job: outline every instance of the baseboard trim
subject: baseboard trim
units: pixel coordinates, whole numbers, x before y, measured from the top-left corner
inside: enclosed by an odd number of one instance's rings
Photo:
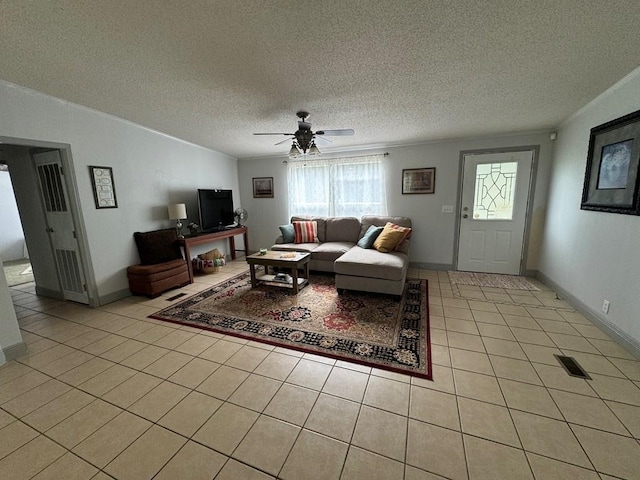
[[[36,285],[35,288],[36,294],[39,295],[59,300],[64,300],[64,297],[61,291],[53,290]]]
[[[107,295],[101,296],[98,299],[99,305],[97,306],[102,306],[131,296],[131,291],[127,288],[114,292]]]
[[[0,348],[0,352],[5,358],[7,362],[15,359],[27,352],[27,348],[25,342],[20,342],[13,345],[4,348]]]
[[[432,263],[414,262],[410,262],[409,268],[424,269],[430,270],[447,271],[453,270],[453,264],[436,264]]]
[[[577,298],[542,272],[536,271],[536,278],[555,291],[561,297],[572,305],[578,311],[608,334],[637,358],[640,359],[640,342],[621,330],[615,325],[590,308]]]

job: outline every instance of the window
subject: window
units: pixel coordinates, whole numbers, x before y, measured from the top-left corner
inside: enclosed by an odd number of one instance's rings
[[[473,218],[477,220],[511,220],[513,217],[513,208],[515,196],[515,187],[517,172],[517,162],[507,162],[503,163],[478,164],[476,168],[476,180],[474,197]]]
[[[350,158],[318,159],[302,161],[288,161],[289,211],[290,215],[323,216],[351,216],[359,218],[363,215],[387,215],[384,174],[383,154]]]

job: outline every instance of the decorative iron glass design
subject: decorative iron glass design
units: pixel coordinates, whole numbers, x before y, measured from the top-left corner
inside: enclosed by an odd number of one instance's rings
[[[476,176],[473,211],[473,219],[478,220],[511,220],[513,217],[513,208],[515,195],[517,168],[517,162],[499,163],[479,164],[476,168]]]

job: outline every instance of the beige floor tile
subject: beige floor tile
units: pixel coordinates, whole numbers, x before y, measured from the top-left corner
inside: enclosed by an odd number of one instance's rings
[[[507,405],[510,409],[514,409],[558,419],[562,419],[563,417],[548,392],[546,388],[519,382],[503,379],[498,379]]]
[[[221,470],[227,459],[227,457],[196,443],[189,441],[182,448],[154,478],[154,480],[173,480],[183,478],[187,478],[190,480],[211,480]]]
[[[25,374],[33,371],[30,367],[14,361],[11,361],[6,363],[0,367],[0,386],[21,376]],[[23,331],[23,337],[26,332]]]
[[[631,438],[619,436],[614,434],[580,426],[574,425],[572,429],[592,462],[598,471],[626,479],[640,479],[640,471],[638,467],[638,460],[640,457],[640,446],[636,440]]]
[[[341,480],[403,480],[403,464],[399,462],[350,445],[347,456]]]
[[[236,480],[240,479],[247,480],[273,480],[276,478],[232,459],[229,459],[220,472],[215,478],[217,480]]]
[[[75,350],[62,344],[58,344],[41,352],[34,354],[28,353],[20,358],[20,361],[25,364],[39,370],[40,368],[49,364],[74,352]]]
[[[491,480],[498,479],[521,480],[533,480],[534,478],[523,450],[500,444],[483,439],[465,435],[464,440],[469,471],[469,478],[472,480]]]
[[[432,344],[439,345],[448,346],[447,334],[446,330],[430,327],[430,340]]]
[[[411,401],[409,413],[409,417],[419,420],[455,430],[460,430],[460,420],[456,400],[456,396],[450,394],[414,386],[411,389]]]
[[[449,349],[451,357],[451,362],[454,369],[463,370],[489,375],[493,375],[493,370],[487,354],[483,353],[475,352],[453,348]]]
[[[409,394],[410,388],[409,384],[375,376],[370,376],[363,400],[363,404],[392,412],[401,415],[407,415],[409,408]]]
[[[575,329],[583,336],[587,338],[594,339],[609,341],[612,338],[595,325],[585,324],[575,324]]]
[[[623,378],[626,377],[608,358],[600,354],[592,354],[563,349],[563,354],[573,357],[588,374],[599,374]]]
[[[112,419],[118,415],[122,410],[117,407],[98,399],[56,425],[47,432],[47,436],[54,440],[66,448],[71,449]]]
[[[171,376],[187,364],[194,359],[194,357],[178,352],[170,351],[156,361],[147,366],[143,371],[151,375],[166,379]]]
[[[93,396],[79,390],[73,389],[29,414],[22,419],[26,423],[41,432],[45,432],[57,424],[80,410],[95,400]]]
[[[65,449],[43,436],[38,436],[26,445],[0,460],[0,472],[2,472],[3,478],[14,480],[26,480],[31,478],[39,472],[61,457],[65,454]]]
[[[121,362],[122,365],[138,370],[143,370],[169,353],[169,350],[153,345],[147,345],[147,346],[128,357]]]
[[[446,330],[452,332],[456,332],[469,334],[474,335],[479,335],[479,331],[474,320],[464,320],[453,318],[445,318],[445,322]]]
[[[67,392],[71,389],[71,387],[57,380],[52,379],[22,394],[3,404],[2,408],[16,417],[20,418],[32,412]]]
[[[589,339],[589,341],[592,345],[596,347],[599,352],[608,357],[625,359],[630,360],[636,360],[636,358],[623,347],[617,343],[611,340]]]
[[[423,470],[413,467],[409,465],[405,465],[405,475],[404,480],[446,480],[445,478],[438,475],[432,474]]]
[[[493,303],[485,303],[485,305],[489,305],[495,309],[493,310],[487,310],[473,309],[472,312],[475,321],[478,322],[478,328],[480,328],[480,324],[490,324],[502,326],[507,326],[503,316],[498,311],[495,307]]]
[[[165,415],[158,421],[159,424],[186,437],[191,437],[211,416],[222,404],[222,401],[204,394],[197,392],[191,392]]]
[[[359,412],[360,408],[360,404],[337,397],[324,394],[320,394],[304,426],[307,429],[312,430],[339,440],[347,442],[351,440]]]
[[[356,425],[352,441],[353,445],[357,446],[381,455],[392,458],[399,461],[404,461],[406,443],[407,421],[407,417],[402,416],[366,406],[362,406]]]
[[[169,334],[151,343],[160,347],[171,349],[175,349],[180,345],[196,335],[197,334],[181,330],[172,330]]]
[[[19,421],[15,421],[0,429],[0,458],[4,457],[28,443],[35,438],[39,436],[39,432]]]
[[[349,400],[361,402],[363,398],[368,379],[368,375],[347,369],[334,367],[332,370],[322,390],[322,392],[348,399]]]
[[[135,370],[116,364],[113,365],[113,366],[77,386],[78,388],[96,396],[100,397],[133,376],[137,373]]]
[[[129,339],[113,348],[99,355],[102,356],[101,357],[119,364],[121,362],[130,356],[143,349],[148,345],[144,343],[134,340]]]
[[[174,348],[174,350],[187,354],[196,356],[199,355],[217,342],[218,342],[218,339],[201,334],[197,334],[182,343],[178,346]]]
[[[57,480],[61,479],[68,480],[86,480],[93,479],[98,471],[98,469],[71,453],[67,453],[61,457],[46,468],[33,478],[33,480]]]
[[[264,411],[265,414],[298,426],[304,425],[319,395],[317,391],[284,383],[272,399]]]
[[[528,359],[518,342],[503,339],[489,338],[483,338],[484,345],[488,354],[523,360]]]
[[[498,382],[494,376],[485,375],[461,370],[454,370],[454,375],[456,390],[458,396],[466,397],[499,405],[505,405],[505,401]]]
[[[481,337],[479,335],[462,333],[451,331],[447,331],[447,344],[453,348],[478,352],[485,353],[485,347]]]
[[[509,379],[531,384],[542,385],[542,383],[536,371],[533,367],[530,362],[522,360],[515,359],[498,356],[489,355],[496,377]]]
[[[549,391],[566,420],[571,423],[603,430],[622,435],[630,435],[624,427],[620,421],[614,415],[605,402],[598,398],[592,397],[554,390]]]
[[[406,460],[407,464],[455,480],[467,480],[467,472],[462,437],[462,433],[410,419],[407,438],[407,451]]]
[[[511,410],[512,417],[525,450],[586,468],[590,468],[590,463],[582,448],[569,427],[565,422],[528,413]]]
[[[620,420],[633,436],[640,439],[640,407],[626,404],[609,401],[605,402],[616,416]]]
[[[174,455],[186,442],[186,439],[159,426],[152,426],[128,448],[122,453],[105,468],[105,472],[121,480],[138,480],[142,478],[152,478]]]
[[[103,399],[122,408],[128,408],[160,384],[162,380],[147,374],[140,372],[126,380],[102,396]]]
[[[199,385],[215,371],[220,367],[220,364],[199,358],[194,358],[192,360],[173,374],[168,379],[173,382],[189,388],[194,389]]]
[[[273,475],[277,475],[288,456],[290,451],[300,432],[300,428],[284,422],[262,415],[255,423],[233,453],[233,458]]]
[[[200,354],[199,357],[222,364],[223,364],[242,348],[241,344],[231,341],[222,339],[224,340],[219,340]]]
[[[93,358],[93,356],[87,353],[77,350],[72,353],[39,368],[42,372],[54,377],[56,377],[74,368],[83,364]]]
[[[473,312],[476,321],[481,321],[476,315],[477,312],[483,312],[498,313],[498,309],[496,308],[495,304],[491,302],[472,300],[468,301],[468,303],[470,308]]]
[[[312,477],[318,480],[339,480],[348,448],[347,444],[304,429],[297,439],[279,475],[284,480],[295,480]]]
[[[463,433],[472,435],[518,448],[522,447],[508,409],[504,407],[465,398],[458,398],[462,428]]]
[[[531,453],[527,453],[528,459],[536,479],[553,480],[565,480],[569,479],[592,480],[601,480],[596,472],[562,462],[549,458]]]
[[[153,326],[145,331],[134,337],[136,340],[145,342],[146,343],[155,344],[166,336],[175,331],[175,328],[167,326],[171,324],[166,324]]]
[[[305,359],[301,359],[287,378],[286,382],[316,390],[321,390],[325,384],[332,368],[330,365],[323,364],[311,361]]]
[[[510,327],[503,325],[498,325],[486,323],[478,323],[477,326],[481,336],[484,337],[515,341],[515,338],[511,332]]]
[[[531,362],[540,363],[550,365],[557,366],[558,362],[554,355],[562,355],[562,352],[558,349],[554,347],[549,347],[531,344],[521,343],[520,345]]]
[[[197,391],[213,396],[222,400],[227,400],[233,393],[250,375],[248,372],[223,365],[217,369],[204,381],[197,387]]]
[[[538,323],[532,318],[527,316],[523,316],[508,314],[502,314],[503,317],[507,325],[512,328],[517,328],[522,329],[542,331],[542,329]]]
[[[276,352],[269,352],[268,356],[258,365],[254,371],[254,373],[283,381],[288,377],[298,363],[299,362],[299,358]]]
[[[600,352],[586,339],[580,336],[570,335],[559,333],[549,333],[547,334],[558,347],[563,350],[566,349],[588,353],[596,354]]]
[[[160,384],[144,396],[130,406],[128,410],[153,422],[156,422],[190,393],[190,389],[165,381]]]
[[[567,335],[571,335],[580,336],[580,333],[569,323],[563,320],[561,321],[540,319],[536,319],[537,322],[542,328],[546,333],[558,333]]]
[[[590,387],[592,381],[569,375],[560,365],[553,366],[533,363],[533,365],[537,373],[542,380],[543,384],[547,387],[571,392],[589,396],[596,396],[595,391]]]
[[[231,404],[225,403],[211,416],[193,436],[194,440],[220,452],[230,456],[256,421],[259,416],[259,413]]]
[[[443,306],[443,309],[445,318],[448,318],[464,320],[473,320],[473,316],[470,309],[466,308]]]
[[[0,405],[1,405],[50,380],[50,377],[34,370],[9,381],[0,386]]]
[[[640,389],[633,382],[628,380],[600,375],[593,375],[592,379],[589,383],[593,389],[597,392],[600,397],[607,400],[617,401],[634,405],[640,406]]]
[[[241,349],[225,362],[226,365],[236,368],[252,372],[258,367],[265,358],[269,355],[270,351],[265,349],[253,347],[254,346],[245,345]]]
[[[431,344],[431,360],[433,365],[435,365],[447,367],[451,368],[451,360],[450,349],[445,346]]]
[[[97,467],[103,468],[121,453],[139,437],[152,426],[152,423],[136,416],[128,412],[124,411],[73,448],[73,452]]]
[[[0,410],[0,429],[1,429],[10,424],[16,421],[15,417],[14,417],[1,409]],[[29,424],[24,418],[23,420],[24,422]]]
[[[526,328],[522,328],[512,327],[511,329],[518,342],[526,344],[532,344],[542,346],[552,347],[552,348],[557,346],[549,336],[555,334],[548,334],[543,331],[531,330]],[[579,336],[574,338],[580,338]]]
[[[281,382],[264,376],[254,374],[250,374],[246,380],[240,385],[228,399],[229,402],[260,412],[262,412],[276,393],[282,384]]]
[[[94,357],[84,363],[70,370],[59,376],[58,379],[73,386],[78,386],[91,378],[103,372],[114,365],[114,363],[98,357]]]
[[[428,380],[416,377],[411,377],[411,384],[425,388],[441,391],[448,393],[455,393],[455,388],[452,369],[438,365],[432,365],[432,380]]]
[[[640,361],[635,360],[619,359],[614,358],[610,360],[616,367],[630,379],[636,381],[640,381]]]
[[[110,350],[127,341],[127,339],[123,337],[105,332],[107,335],[100,339],[83,347],[79,347],[86,352],[95,355],[100,355]]]

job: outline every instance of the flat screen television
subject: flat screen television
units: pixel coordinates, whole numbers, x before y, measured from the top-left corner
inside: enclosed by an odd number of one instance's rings
[[[234,211],[232,194],[232,190],[206,189],[198,189],[198,205],[200,226],[203,232],[210,232],[223,229],[234,223]]]

